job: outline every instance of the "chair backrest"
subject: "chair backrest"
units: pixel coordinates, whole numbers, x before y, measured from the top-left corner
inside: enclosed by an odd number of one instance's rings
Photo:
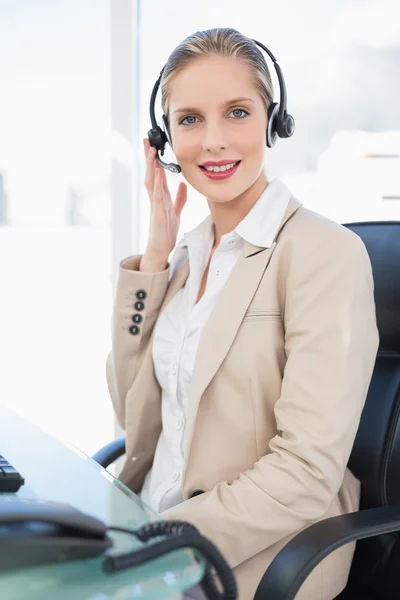
[[[377,320],[380,337],[380,343],[373,375],[349,465],[353,473],[360,479],[362,488],[361,509],[371,508],[391,504],[398,504],[400,509],[400,221],[394,222],[373,222],[353,223],[345,225],[360,236],[366,247],[371,261],[374,279]],[[400,597],[400,533],[373,538],[358,542],[349,582],[350,589],[365,591],[365,597],[393,600]]]

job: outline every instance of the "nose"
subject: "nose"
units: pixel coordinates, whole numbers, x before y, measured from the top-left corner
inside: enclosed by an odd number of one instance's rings
[[[203,150],[213,153],[217,153],[222,150],[226,149],[229,145],[229,144],[224,133],[223,128],[220,123],[212,122],[208,122],[204,130],[204,136],[202,142]]]

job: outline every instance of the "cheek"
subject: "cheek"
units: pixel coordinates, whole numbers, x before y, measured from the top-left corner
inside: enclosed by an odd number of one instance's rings
[[[194,138],[194,136],[180,135],[179,133],[172,136],[173,143],[173,148],[175,155],[178,160],[179,164],[184,163],[190,163],[196,160],[196,157],[198,157],[199,150],[199,146],[197,142]]]
[[[241,137],[241,148],[244,153],[249,156],[254,155],[263,154],[266,144],[266,133],[264,129],[261,124],[259,124],[249,128],[244,136]]]

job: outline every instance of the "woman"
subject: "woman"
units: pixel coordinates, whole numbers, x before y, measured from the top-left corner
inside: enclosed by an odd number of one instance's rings
[[[303,207],[279,179],[267,180],[264,162],[268,112],[273,96],[269,72],[264,57],[252,40],[229,28],[199,32],[186,39],[170,56],[161,79],[162,106],[169,123],[171,142],[185,180],[206,198],[211,215],[175,247],[182,209],[186,202],[186,185],[181,182],[174,204],[168,190],[165,172],[155,159],[155,151],[145,139],[146,181],[151,209],[149,237],[145,253],[122,261],[113,319],[113,346],[107,365],[109,389],[120,424],[127,432],[127,459],[120,478],[165,518],[189,521],[214,542],[234,569],[241,599],[251,599],[268,564],[293,535],[318,520],[359,509],[359,483],[346,467],[369,386],[378,344],[370,260],[361,239],[347,229]],[[298,595],[298,600],[333,599],[346,585],[354,547],[349,544],[325,559],[310,575]]]

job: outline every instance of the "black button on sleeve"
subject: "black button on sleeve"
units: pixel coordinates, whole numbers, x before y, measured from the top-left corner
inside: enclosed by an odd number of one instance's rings
[[[134,304],[134,308],[138,311],[143,311],[145,306],[143,302],[139,301]]]
[[[145,290],[141,289],[136,292],[136,298],[138,298],[140,300],[144,300],[147,296],[147,292]]]
[[[132,317],[132,321],[137,324],[142,322],[143,320],[143,319],[142,315],[135,313]]]
[[[138,335],[140,331],[140,328],[135,325],[134,325],[129,328],[129,332],[133,335]]]

